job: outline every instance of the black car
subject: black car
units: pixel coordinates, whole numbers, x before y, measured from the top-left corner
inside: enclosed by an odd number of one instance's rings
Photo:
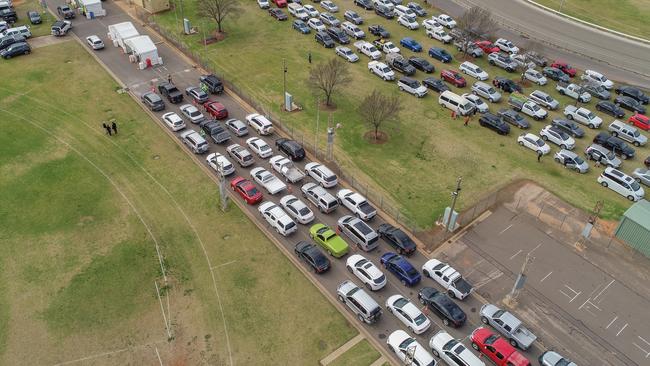
[[[157,94],[152,92],[147,92],[141,96],[141,101],[152,111],[161,111],[165,109],[165,104],[161,97]]]
[[[373,5],[371,0],[354,0],[354,4],[366,10],[371,10],[373,9]]]
[[[0,52],[0,56],[5,59],[9,59],[16,56],[30,54],[31,50],[30,46],[25,42],[18,42],[13,44],[12,44]]]
[[[21,35],[14,35],[10,36],[7,36],[0,38],[0,50],[2,50],[15,43],[21,42],[25,42],[25,38]]]
[[[377,4],[375,8],[375,13],[378,15],[387,19],[393,19],[395,15],[394,12],[387,7],[383,5],[379,4]]]
[[[407,7],[413,11],[417,16],[423,17],[427,15],[427,12],[417,3],[413,2],[409,2],[407,5]]]
[[[516,111],[513,109],[499,109],[498,114],[504,121],[513,125],[521,129],[526,129],[530,128],[530,123]]]
[[[31,24],[40,24],[42,23],[42,19],[39,13],[35,11],[28,11],[27,14],[27,18],[30,20]]]
[[[390,34],[383,26],[375,24],[376,25],[370,25],[368,28],[369,32],[373,35],[377,36],[384,39],[390,38]]]
[[[419,57],[411,56],[408,60],[409,63],[417,69],[425,72],[426,73],[431,73],[435,71],[435,67],[429,62],[425,59],[421,57]]]
[[[509,134],[510,130],[509,125],[504,122],[500,117],[488,112],[484,114],[479,118],[479,123],[481,126],[489,128],[501,135],[505,135]]]
[[[574,137],[578,138],[582,138],[585,134],[584,130],[580,127],[573,121],[565,119],[553,119],[551,125],[561,130]]]
[[[435,289],[430,287],[423,287],[418,293],[418,297],[419,301],[435,314],[442,319],[443,324],[446,326],[460,327],[466,322],[467,317],[463,310],[451,299],[446,294],[442,293]]]
[[[174,84],[165,81],[158,85],[158,90],[162,96],[166,97],[170,103],[179,103],[183,101],[183,95]]]
[[[227,130],[218,122],[214,120],[208,120],[200,123],[200,127],[207,135],[211,137],[213,141],[217,144],[221,144],[228,141],[232,138]]]
[[[304,261],[313,269],[315,273],[322,273],[326,271],[330,268],[330,263],[329,259],[325,256],[317,246],[308,242],[300,241],[295,246],[294,251],[299,258]]]
[[[12,9],[0,9],[0,20],[4,20],[6,22],[10,24],[12,24],[16,22],[18,18],[16,12]]]
[[[71,19],[75,18],[76,14],[75,13],[68,5],[57,6],[57,13],[65,19]]]
[[[616,94],[630,97],[635,99],[642,104],[647,105],[650,99],[644,92],[639,89],[635,87],[629,86],[621,86],[615,89]]]
[[[212,74],[207,74],[209,75],[204,75],[199,78],[200,83],[201,83],[207,86],[209,92],[214,94],[218,94],[223,92],[224,90],[223,84],[219,78]]]
[[[511,93],[516,91],[517,92],[521,93],[522,91],[522,87],[514,81],[500,76],[498,76],[493,79],[492,84],[496,87],[504,91],[505,92]]]
[[[280,9],[278,8],[273,8],[269,9],[269,14],[274,18],[280,21],[284,21],[288,19],[287,15]]]
[[[409,255],[415,252],[416,248],[416,244],[405,232],[398,228],[386,223],[379,225],[378,230],[377,230],[380,236],[386,240],[400,255]]]
[[[602,132],[597,134],[593,141],[593,142],[613,151],[615,154],[619,155],[624,159],[632,158],[635,154],[635,150],[626,144],[624,141],[617,137],[612,136],[606,132]]]
[[[317,33],[316,31],[315,38],[316,42],[321,44],[326,48],[332,48],[336,45],[332,39],[327,33],[322,31],[318,31]]]
[[[431,89],[439,93],[441,93],[445,91],[450,90],[446,83],[440,79],[437,79],[433,77],[428,77],[422,81],[422,84],[429,89]]]
[[[343,44],[349,44],[350,40],[348,36],[341,28],[335,27],[329,27],[326,31],[329,36],[335,41],[338,43]]]
[[[622,118],[625,114],[624,110],[612,102],[604,100],[601,101],[599,101],[596,105],[597,110],[608,114],[617,118]]]
[[[628,96],[620,95],[615,98],[614,103],[618,106],[620,106],[626,109],[642,114],[646,114],[646,108],[637,100]]]
[[[542,74],[548,78],[557,81],[568,83],[570,79],[568,75],[567,75],[559,69],[558,68],[550,67],[544,67],[542,71]]]
[[[650,156],[648,156],[644,161],[644,165],[648,168],[650,168]]]
[[[296,141],[284,138],[280,138],[275,141],[275,144],[279,151],[283,153],[288,156],[290,160],[295,161],[299,161],[305,158],[305,151],[301,145]]]

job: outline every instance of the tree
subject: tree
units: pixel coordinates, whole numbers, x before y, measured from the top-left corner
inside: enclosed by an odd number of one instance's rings
[[[457,26],[458,40],[462,43],[464,56],[466,56],[469,47],[471,43],[480,38],[489,38],[492,33],[498,28],[497,23],[493,20],[491,11],[477,6],[473,6],[464,12],[462,16],[458,19]]]
[[[395,94],[391,95],[385,95],[375,89],[368,95],[364,99],[358,108],[358,111],[362,118],[370,127],[374,129],[374,139],[377,139],[379,128],[386,122],[397,120],[399,114],[403,107],[399,96]]]
[[[317,92],[321,92],[325,95],[327,107],[331,105],[331,98],[333,93],[339,88],[351,82],[351,78],[347,63],[342,61],[340,58],[335,57],[326,62],[322,62],[316,65],[310,70],[309,81],[310,86]]]
[[[238,0],[198,0],[197,9],[200,16],[206,17],[216,22],[218,28],[218,32],[222,33],[223,29],[222,24],[227,17],[232,14],[236,15],[240,14],[241,8]]]

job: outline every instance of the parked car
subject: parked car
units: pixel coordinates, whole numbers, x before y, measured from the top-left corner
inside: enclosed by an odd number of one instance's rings
[[[540,90],[535,90],[528,96],[538,104],[547,108],[551,110],[556,110],[559,106],[559,102],[547,93]]]
[[[271,122],[265,117],[259,114],[253,113],[255,114],[250,114],[245,117],[246,120],[253,130],[255,130],[261,135],[268,135],[272,134],[274,130]]]
[[[207,114],[211,116],[215,119],[219,120],[228,118],[229,113],[225,106],[219,102],[215,101],[210,101],[210,100],[203,105]]]
[[[377,291],[381,289],[386,285],[387,281],[386,277],[380,269],[376,265],[366,258],[358,254],[354,254],[349,257],[346,262],[346,267],[349,272],[353,274],[371,291]]]
[[[207,120],[209,121],[204,121],[200,123],[200,128],[204,131],[206,136],[208,136],[212,139],[214,143],[219,144],[225,143],[231,139],[230,135],[222,125],[216,121],[212,120]]]
[[[3,50],[12,44],[20,42],[25,42],[25,38],[21,35],[12,35],[8,36],[4,36],[0,37],[0,50]]]
[[[40,24],[42,23],[42,19],[40,15],[37,11],[35,11],[31,10],[27,12],[27,17],[30,21],[31,24]]]
[[[335,45],[334,41],[328,33],[324,31],[317,31],[315,35],[315,38],[316,42],[321,44],[326,48],[333,48]]]
[[[573,83],[569,84],[561,82],[558,82],[555,89],[562,95],[568,96],[573,99],[575,99],[582,103],[587,103],[592,99],[591,95],[587,92],[579,85]]]
[[[444,63],[448,63],[452,61],[452,56],[445,50],[441,48],[433,47],[431,47],[428,52],[429,56],[440,61]]]
[[[493,80],[492,82],[493,86],[494,86],[500,89],[505,92],[510,93],[517,92],[521,93],[523,91],[522,90],[521,86],[514,81],[500,76],[496,76]]]
[[[368,26],[368,29],[371,34],[385,39],[390,38],[390,34],[383,26],[376,24]]]
[[[599,99],[606,101],[610,99],[611,95],[610,91],[609,91],[603,87],[603,86],[592,83],[587,83],[583,85],[583,89],[591,95]]]
[[[422,287],[418,293],[418,298],[422,305],[435,314],[440,318],[445,326],[460,327],[465,323],[467,317],[463,310],[448,296],[431,287]]]
[[[501,94],[495,89],[491,86],[483,82],[478,81],[474,83],[472,87],[472,93],[487,99],[491,102],[496,103],[501,99]]]
[[[613,89],[614,83],[610,80],[604,75],[594,70],[586,69],[581,77],[582,80],[588,83],[593,83],[601,86],[608,90]]]
[[[427,88],[424,86],[417,80],[407,77],[401,77],[397,83],[400,91],[405,91],[410,94],[414,95],[418,97],[424,97],[427,93]]]
[[[323,188],[315,183],[311,182],[303,185],[301,188],[302,195],[318,208],[320,212],[325,213],[329,213],[335,210],[339,205],[337,199]]]
[[[508,72],[514,72],[518,66],[507,54],[499,52],[495,52],[488,55],[488,61],[490,65],[496,66],[505,70]]]
[[[557,352],[548,350],[541,354],[538,359],[540,366],[577,366],[575,363],[557,353]]]
[[[525,147],[534,151],[539,155],[547,155],[550,151],[550,146],[545,143],[543,139],[534,134],[530,133],[526,133],[519,136],[517,140],[519,145]]]
[[[427,87],[429,89],[431,89],[439,93],[449,90],[449,88],[445,82],[440,79],[437,79],[433,77],[428,77],[423,80],[423,85]]]
[[[269,158],[269,163],[273,169],[282,175],[288,182],[293,183],[297,183],[305,177],[305,174],[295,166],[291,160],[282,155],[277,155]]]
[[[309,27],[317,32],[326,30],[326,26],[325,25],[320,19],[316,18],[311,18],[306,22]]]
[[[417,41],[410,37],[405,37],[400,40],[400,45],[407,49],[408,49],[414,52],[420,52],[422,51],[422,47]]]
[[[534,51],[529,51],[524,54],[526,58],[540,67],[546,67],[548,63],[548,60],[542,55]]]
[[[632,144],[637,147],[646,145],[648,139],[645,135],[641,134],[637,128],[628,125],[618,120],[614,120],[608,127],[608,129],[613,136],[618,137]]]
[[[409,334],[402,330],[396,330],[389,335],[387,339],[388,348],[395,353],[397,358],[405,364],[435,366],[436,364],[435,360],[431,354],[416,340],[408,335]]]
[[[251,169],[250,173],[254,180],[264,188],[269,194],[273,195],[282,191],[287,188],[286,184],[281,180],[279,179],[273,174],[264,168],[260,167]]]
[[[454,44],[459,52],[465,53],[475,58],[479,58],[479,57],[483,56],[484,52],[481,48],[474,43],[466,41],[462,39],[456,38],[453,44]]]
[[[427,11],[426,10],[422,8],[422,6],[415,2],[409,2],[407,5],[407,7],[413,11],[417,16],[423,17],[427,15]]]
[[[299,199],[293,195],[285,195],[280,201],[280,203],[287,213],[294,219],[301,224],[308,224],[313,221],[315,216],[311,209],[303,202]]]
[[[31,47],[25,42],[18,42],[10,45],[4,49],[0,51],[0,56],[5,59],[9,59],[16,56],[23,55],[28,55],[31,51]]]
[[[600,132],[602,133],[597,134],[593,141],[593,142],[613,151],[615,154],[620,156],[624,160],[631,158],[633,158],[635,154],[635,150],[627,145],[623,140],[617,137],[612,136],[605,132]]]
[[[519,111],[531,117],[537,121],[545,119],[548,115],[548,112],[542,108],[532,100],[526,99],[525,97],[512,93],[508,100],[508,105],[512,106],[516,111]]]
[[[216,76],[212,74],[204,75],[199,77],[199,82],[207,87],[207,92],[214,94],[218,94],[223,93],[224,89],[222,81]]]
[[[477,46],[483,50],[485,54],[489,54],[493,53],[501,51],[500,50],[500,48],[492,43],[492,42],[485,40],[479,40],[474,42]]]
[[[57,13],[62,17],[65,19],[72,19],[76,17],[76,15],[74,11],[67,5],[59,5],[61,6],[57,6]]]
[[[628,96],[620,95],[615,98],[614,102],[616,105],[629,110],[636,113],[644,114],[646,113],[646,109],[640,102],[633,98]]]
[[[342,23],[341,27],[346,34],[355,39],[361,39],[365,38],[365,33],[356,25],[348,21]]]
[[[446,69],[442,69],[440,75],[441,79],[448,82],[453,85],[457,87],[461,88],[466,86],[466,81],[461,74],[460,74],[454,70]]]
[[[200,105],[202,105],[209,100],[209,95],[200,88],[200,87],[191,86],[185,89],[185,91],[187,96],[191,98],[194,102]]]
[[[466,61],[459,66],[459,70],[465,74],[466,74],[481,81],[487,80],[489,77],[488,73],[483,70],[478,66],[470,62]]]
[[[429,345],[432,350],[433,355],[442,359],[447,365],[458,366],[485,366],[485,364],[459,341],[454,338],[448,333],[443,330],[439,330],[430,340]]]
[[[246,136],[248,133],[248,127],[241,120],[235,119],[228,119],[225,123],[225,125],[235,136],[240,137]]]
[[[311,243],[304,241],[300,241],[295,245],[294,251],[298,257],[310,266],[315,273],[322,273],[327,271],[330,267],[330,263],[329,259],[325,256],[317,246]]]
[[[585,154],[588,159],[596,161],[603,165],[610,166],[616,168],[620,167],[622,163],[620,159],[610,150],[598,144],[592,144],[585,149]]]
[[[479,123],[482,127],[486,127],[491,129],[501,135],[507,135],[510,131],[510,127],[499,117],[489,112],[482,115],[479,119]]]
[[[633,172],[632,174],[634,178],[638,182],[642,183],[647,186],[650,186],[650,169],[644,168],[636,168]]]
[[[206,140],[197,132],[192,130],[186,130],[180,134],[181,141],[195,154],[202,154],[208,151],[208,144]]]
[[[386,301],[385,305],[388,312],[391,313],[406,326],[408,330],[416,334],[421,334],[428,330],[431,325],[431,322],[427,316],[415,305],[402,295],[397,294],[389,297]]]
[[[142,103],[146,105],[151,111],[160,111],[165,109],[165,104],[161,97],[157,94],[153,92],[145,92],[141,97]]]
[[[636,100],[642,104],[647,105],[650,99],[645,93],[638,88],[630,86],[621,86],[615,89],[615,93],[619,95],[630,97]]]
[[[575,140],[562,130],[551,125],[547,125],[540,131],[540,135],[544,141],[549,141],[559,146],[563,149],[568,150],[573,150],[575,147]]]
[[[261,203],[258,207],[258,211],[271,227],[279,234],[283,236],[287,236],[293,233],[297,230],[297,226],[290,216],[280,207],[274,203],[269,201]]]
[[[381,307],[362,289],[355,285],[352,281],[346,280],[337,287],[337,296],[340,301],[348,306],[362,323],[372,324],[378,321],[381,315]]]
[[[489,111],[489,107],[481,98],[474,94],[467,93],[463,93],[461,96],[471,103],[476,110],[480,113],[485,113]]]
[[[438,22],[444,26],[450,29],[451,29],[455,28],[457,24],[455,20],[451,17],[445,14],[441,14],[437,16],[437,18]]]
[[[268,9],[270,8],[270,4],[268,0],[257,0],[258,6],[262,9]]]
[[[625,116],[625,111],[614,103],[604,100],[600,100],[596,105],[596,109],[601,112],[605,113],[617,118],[621,118]]]
[[[341,22],[333,15],[329,13],[320,13],[319,16],[320,20],[326,25],[334,27],[336,27],[340,26]]]
[[[580,123],[585,125],[592,129],[599,128],[602,123],[602,119],[589,110],[583,107],[578,108],[571,105],[567,105],[564,110],[564,114],[568,119],[573,120]]]
[[[550,67],[557,68],[570,77],[574,77],[575,76],[577,72],[575,68],[571,67],[570,65],[565,62],[559,60],[555,60],[550,66]]]
[[[272,149],[266,141],[257,137],[251,137],[246,140],[246,143],[250,149],[260,157],[260,158],[265,159],[270,157],[273,153]]]
[[[179,109],[184,116],[191,122],[195,124],[199,124],[205,120],[205,116],[199,111],[197,107],[191,104],[185,104],[181,106],[180,105]]]
[[[579,156],[575,153],[568,150],[562,149],[554,154],[554,159],[557,163],[561,164],[566,168],[571,169],[579,173],[585,173],[589,170],[589,165]]]
[[[344,18],[352,23],[356,25],[359,25],[363,23],[363,20],[359,14],[352,10],[346,10],[344,14]]]
[[[644,130],[645,131],[649,131],[650,129],[650,119],[649,117],[642,114],[635,113],[635,114],[631,116],[628,120],[628,123],[633,125],[640,129]]]
[[[416,70],[401,54],[397,53],[390,53],[386,55],[386,62],[389,66],[398,71],[408,76],[415,74]]]
[[[320,185],[325,188],[330,188],[336,186],[338,182],[337,175],[328,168],[326,166],[316,162],[311,162],[305,165],[305,170],[307,174],[311,177]]]
[[[348,36],[341,28],[337,27],[329,27],[326,31],[329,36],[335,41],[340,44],[349,44],[350,40]]]
[[[585,133],[583,129],[574,122],[570,120],[565,119],[561,119],[553,119],[551,124],[556,127],[562,130],[566,133],[575,138],[580,138],[584,137]]]
[[[409,255],[415,252],[416,248],[416,244],[405,232],[398,228],[386,223],[379,225],[377,232],[380,236],[401,255]]]
[[[414,286],[420,282],[421,278],[420,274],[404,257],[392,252],[387,252],[381,256],[380,262],[385,268],[396,276],[404,286]]]
[[[435,67],[429,62],[425,59],[421,57],[411,56],[408,60],[409,63],[417,69],[422,71],[426,73],[431,73],[435,71]]]
[[[311,226],[309,233],[310,237],[326,251],[330,255],[339,258],[347,254],[349,250],[348,244],[334,231],[327,226],[321,223]]]
[[[278,8],[287,7],[288,3],[287,0],[271,0]]]
[[[258,190],[254,184],[249,180],[242,177],[236,177],[230,182],[231,188],[235,191],[250,205],[254,205],[262,200],[262,192]]]
[[[311,31],[307,24],[302,20],[298,19],[295,19],[292,23],[292,28],[299,32],[303,34],[309,34]]]
[[[363,220],[367,221],[375,217],[377,213],[376,208],[371,205],[367,200],[367,199],[358,193],[348,189],[342,189],[338,191],[337,196],[339,203],[347,208],[357,217]]]
[[[645,194],[643,189],[635,179],[617,169],[608,166],[600,175],[597,180],[602,186],[608,188],[632,201],[637,201],[643,199]]]
[[[429,259],[422,267],[423,275],[432,279],[445,289],[447,293],[451,298],[462,300],[469,296],[473,289],[472,285],[464,279],[460,273],[452,267],[446,263],[436,259]]]
[[[524,73],[524,78],[538,85],[542,86],[547,84],[547,79],[543,74],[538,71],[534,69],[527,69]]]
[[[519,52],[519,48],[512,43],[512,42],[508,40],[503,38],[500,38],[495,41],[494,45],[498,47],[501,50],[508,53],[515,54]]]
[[[324,0],[320,2],[320,6],[325,10],[331,13],[335,13],[339,11],[339,9],[337,5],[335,5],[332,1],[326,0]]]
[[[86,37],[86,41],[89,46],[91,49],[96,50],[100,50],[105,48],[105,46],[103,42],[99,37],[95,35],[91,35],[91,36]]]
[[[185,123],[181,118],[179,115],[174,112],[169,112],[162,115],[162,118],[166,125],[173,131],[178,131],[183,129],[186,127]]]
[[[439,41],[445,44],[450,44],[453,40],[453,38],[446,32],[441,28],[437,28],[439,29],[426,29],[425,33],[429,38],[438,40]]]
[[[280,138],[275,140],[275,144],[279,151],[288,157],[293,161],[299,161],[305,158],[305,151],[301,145],[297,141],[284,138]]]
[[[284,21],[288,19],[288,17],[281,9],[277,8],[270,8],[268,11],[271,17],[272,17],[279,21]]]
[[[375,12],[377,15],[387,19],[392,19],[396,16],[395,15],[394,11],[389,7],[381,4],[376,4],[375,7]]]
[[[561,70],[557,68],[553,67],[544,67],[542,71],[542,74],[548,78],[557,81],[567,83],[570,81],[569,76],[567,75]]]
[[[503,108],[498,111],[498,115],[506,122],[518,128],[522,129],[526,129],[530,128],[530,124],[528,120],[527,120],[513,109],[507,109]]]
[[[354,0],[354,4],[366,10],[373,10],[373,5],[371,0]]]
[[[254,160],[253,156],[250,151],[249,151],[244,147],[237,144],[233,144],[226,147],[226,151],[229,156],[237,161],[241,167],[246,167],[254,164]]]
[[[219,175],[228,176],[234,173],[235,169],[233,165],[226,157],[219,153],[215,152],[210,154],[206,157],[206,161],[211,168]]]
[[[166,97],[169,102],[175,104],[179,103],[183,101],[183,95],[173,83],[167,82],[163,82],[158,85],[158,90],[162,97]]]
[[[512,346],[507,341],[493,333],[488,329],[481,327],[479,327],[472,332],[471,337],[472,347],[480,353],[486,355],[496,366],[531,366],[530,362]]]

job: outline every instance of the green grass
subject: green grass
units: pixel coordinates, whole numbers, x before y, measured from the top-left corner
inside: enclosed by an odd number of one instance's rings
[[[235,261],[214,271],[235,363],[285,364],[288,358],[299,364],[314,364],[357,333],[349,323],[263,234],[234,205],[224,214],[218,208],[218,196],[214,183],[128,95],[115,93],[117,85],[76,41],[36,49],[31,55],[0,63],[0,74],[8,76],[0,87],[0,196],[0,310],[0,364],[53,364],[129,347],[133,350],[92,362],[101,364],[152,364],[158,362],[150,348],[134,347],[165,340],[166,336],[153,281],[164,285],[153,239],[131,206],[135,208],[159,244],[170,281],[164,292],[168,296],[174,341],[160,347],[165,364],[228,364],[226,333],[205,254],[214,266]],[[101,122],[114,117],[120,126],[120,135],[108,139],[101,127]],[[60,85],[66,85],[66,93],[58,93]],[[13,72],[20,62],[21,73]]]
[[[24,25],[29,25],[33,37],[37,37],[46,35],[50,35],[52,23],[57,19],[47,11],[44,11],[38,0],[16,0],[14,3],[18,18],[15,26]],[[27,16],[27,12],[32,10],[40,13],[42,21],[42,24],[31,24]]]
[[[646,0],[536,0],[537,2],[553,9],[583,20],[625,33],[647,39],[650,39],[650,28],[647,21],[650,17],[650,3]]]
[[[394,83],[384,82],[367,71],[367,58],[363,55],[359,63],[350,65],[353,82],[341,93],[333,97],[337,107],[331,114],[334,122],[342,124],[343,128],[337,131],[337,162],[355,172],[355,179],[371,183],[373,187],[387,194],[402,207],[402,212],[414,220],[420,228],[430,227],[449,203],[449,192],[454,188],[457,175],[464,177],[464,186],[459,204],[461,209],[469,207],[486,194],[515,180],[524,178],[534,180],[573,205],[583,209],[591,209],[599,198],[605,201],[603,218],[616,219],[628,205],[624,198],[600,187],[596,181],[597,171],[581,176],[565,170],[548,156],[538,165],[534,152],[519,147],[515,142],[519,131],[513,130],[510,137],[501,137],[479,126],[476,118],[468,129],[462,126],[461,120],[452,121],[448,110],[439,107],[435,92],[420,100],[406,94],[401,95],[404,107],[399,124],[382,127],[390,136],[388,143],[381,145],[369,144],[362,136],[371,129],[361,121],[356,109],[363,97],[375,87],[389,94],[398,92]],[[200,43],[201,35],[176,36],[202,58],[211,60],[211,66],[269,111],[280,116],[283,122],[305,134],[305,141],[312,141],[316,123],[316,98],[306,84],[308,73],[307,53],[311,51],[315,63],[333,57],[333,51],[324,49],[313,41],[313,35],[302,35],[291,29],[291,22],[277,22],[250,2],[240,17],[226,22],[225,27],[228,37],[223,41],[204,48]],[[438,41],[426,39],[423,29],[411,31],[352,5],[350,0],[339,0],[339,7],[358,10],[366,20],[363,29],[367,29],[368,24],[381,23],[393,34],[393,41],[398,42],[401,37],[408,35],[418,40],[426,48],[442,45]],[[284,58],[288,65],[287,87],[297,103],[304,107],[304,111],[288,114],[279,111],[282,89],[282,63]],[[199,29],[209,29],[210,22],[197,20],[195,2],[187,1],[183,4],[186,14]],[[155,21],[176,34],[175,14],[171,11],[155,17]],[[515,78],[519,76],[488,66],[484,59],[474,61],[487,69],[491,76],[504,75]],[[576,151],[582,151],[596,131],[588,131],[588,135],[577,144]],[[441,68],[458,67],[458,60],[446,66],[429,58],[436,67],[435,77]],[[559,95],[551,86],[542,87],[565,104],[572,101]],[[531,132],[538,133],[545,123],[533,121]],[[493,111],[506,107],[506,101],[490,106]],[[321,123],[319,141],[325,142],[323,123]],[[648,149],[643,147],[637,151],[640,157],[647,155]],[[321,112],[321,120],[325,122],[328,112]],[[627,171],[637,163],[625,163]],[[613,119],[608,116],[602,116],[607,124]],[[411,56],[411,51],[402,51],[405,56]],[[416,77],[422,79],[424,75],[419,71]],[[528,86],[526,94],[534,89]],[[550,118],[559,116],[555,111]]]
[[[350,349],[338,357],[331,363],[328,365],[335,366],[345,366],[349,365],[360,366],[365,366],[370,365],[374,362],[381,356],[369,343],[366,339],[364,339]]]

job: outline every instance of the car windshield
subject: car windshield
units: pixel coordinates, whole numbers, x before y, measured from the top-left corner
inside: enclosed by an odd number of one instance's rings
[[[574,160],[576,164],[580,165],[584,163],[585,161],[580,157],[576,155],[573,159]]]
[[[631,184],[632,190],[637,191],[640,189],[640,186],[638,182],[634,180],[633,180]]]
[[[408,304],[409,301],[407,299],[403,298],[399,298],[399,299],[395,301],[393,305],[398,308],[402,308],[404,305]]]
[[[400,343],[399,347],[400,349],[404,349],[408,348],[410,344],[411,344],[416,341],[414,339],[409,337],[410,338],[405,339],[402,343]]]
[[[410,267],[406,272],[409,277],[412,278],[413,278],[418,275],[418,273],[416,269],[412,267]]]
[[[591,112],[586,116],[590,119],[594,119],[596,117],[594,113],[592,112]]]
[[[484,342],[486,345],[490,345],[494,343],[498,338],[498,336],[494,334],[493,334],[486,338]]]
[[[388,73],[392,70],[390,68],[386,67],[387,68],[383,68],[382,71],[382,72],[387,73]]]
[[[262,151],[266,151],[271,150],[270,146],[266,145],[263,145],[259,146],[259,149]]]
[[[424,323],[427,319],[425,315],[421,313],[421,314],[417,316],[414,320],[414,321],[416,325],[420,325]]]
[[[331,182],[336,180],[338,178],[334,175],[329,175],[331,176],[327,176],[323,179],[327,182]]]
[[[248,196],[253,196],[257,194],[258,192],[257,188],[256,187],[252,187],[246,190]]]
[[[458,341],[454,339],[452,339],[446,343],[442,348],[444,351],[448,351],[452,349],[454,346],[458,344]]]
[[[301,216],[305,216],[309,214],[310,213],[310,209],[306,206],[302,208],[298,211]]]
[[[545,144],[543,140],[539,139],[537,139],[536,142],[537,146],[542,147],[540,146],[544,146],[544,144]]]
[[[569,366],[571,363],[572,362],[564,358],[562,358],[554,365],[557,366]]]
[[[193,110],[195,111],[189,111],[189,115],[192,117],[196,117],[202,114],[197,110]]]
[[[535,104],[531,104],[530,108],[534,111],[539,111],[540,109],[540,107]]]

